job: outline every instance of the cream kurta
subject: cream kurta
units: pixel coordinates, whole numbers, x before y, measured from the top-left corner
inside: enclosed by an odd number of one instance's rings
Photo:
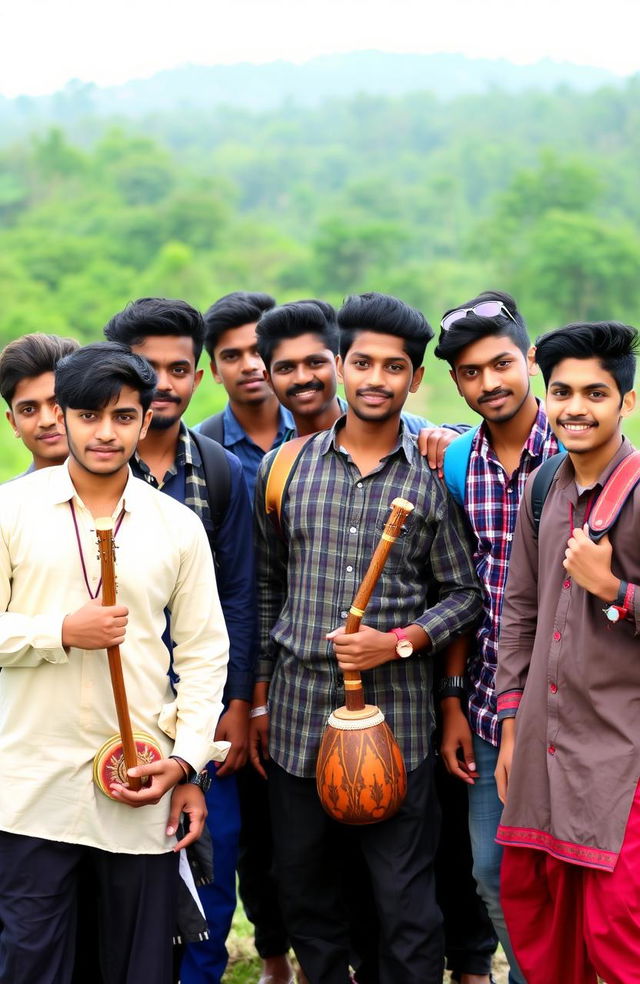
[[[92,782],[92,759],[102,743],[118,731],[106,651],[64,650],[60,642],[63,618],[89,601],[69,501],[73,499],[91,591],[98,587],[100,570],[93,518],[76,495],[66,465],[44,469],[0,487],[0,707],[0,830],[97,847],[111,852],[155,854],[170,851],[176,839],[165,836],[171,793],[157,805],[134,809],[105,797]],[[228,656],[228,639],[217,593],[211,553],[200,519],[186,507],[131,476],[114,517],[124,504],[125,514],[116,539],[117,602],[129,607],[129,620],[121,655],[133,728],[153,735],[165,754],[177,754],[198,770],[215,755],[212,736],[219,716]],[[167,675],[169,656],[161,637],[165,627],[165,608],[171,612],[171,634],[175,643],[173,666],[180,679],[175,699]]]

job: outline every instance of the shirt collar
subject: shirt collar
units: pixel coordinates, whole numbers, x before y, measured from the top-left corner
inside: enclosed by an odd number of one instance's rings
[[[224,443],[226,447],[250,439],[243,427],[239,423],[232,410],[230,404],[227,404],[223,412],[223,423]],[[294,432],[295,428],[295,423],[292,415],[289,410],[281,405],[279,405],[278,416],[278,428],[275,445],[276,445],[284,439],[285,434]]]
[[[538,411],[526,442],[523,447],[521,457],[526,453],[532,458],[537,458],[542,454],[544,445],[552,433],[544,407],[540,400],[536,400],[538,407]],[[479,428],[479,444],[478,451],[484,458],[488,458],[490,454],[494,454],[489,438],[489,431],[485,420]]]
[[[181,419],[180,423],[178,439],[175,456],[171,466],[168,470],[168,474],[177,474],[178,468],[187,466],[194,467],[199,467],[201,464],[201,457],[197,447],[188,429]],[[136,450],[134,458],[136,466],[145,477],[150,474],[150,468]]]
[[[65,464],[47,470],[50,472],[50,485],[51,501],[55,504],[65,503],[75,498],[77,502],[81,502],[69,473],[67,460]],[[116,509],[124,508],[126,512],[132,512],[144,505],[141,495],[145,484],[133,475],[130,468],[128,468],[128,478],[120,501]]]
[[[618,464],[633,452],[634,448],[629,438],[623,437],[620,447],[616,453],[603,470],[596,482],[591,488],[596,489],[602,488]],[[566,489],[569,497],[575,502],[578,498],[578,491],[575,481],[575,472],[569,453],[558,470],[558,486]]]
[[[330,429],[321,433],[319,444],[320,454],[324,455],[331,449],[340,452],[340,444],[339,433],[346,423],[346,413],[333,423],[335,424]],[[410,464],[413,461],[416,453],[416,444],[401,419],[397,442],[389,454],[385,455],[381,460],[385,460],[400,450]]]

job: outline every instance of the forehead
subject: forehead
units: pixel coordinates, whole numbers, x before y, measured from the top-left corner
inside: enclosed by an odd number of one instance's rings
[[[38,403],[50,401],[54,398],[55,380],[54,372],[47,372],[34,377],[25,377],[17,384],[13,398],[12,405],[18,403],[31,402]]]
[[[365,354],[380,359],[397,359],[401,357],[410,361],[404,346],[404,339],[394,335],[367,331],[363,330],[357,333],[348,352],[347,357],[355,353]]]
[[[507,335],[489,335],[473,342],[463,348],[454,359],[455,368],[462,365],[483,365],[494,360],[504,353],[524,358],[518,346]]]
[[[168,364],[187,361],[195,365],[194,343],[192,338],[188,336],[177,336],[167,335],[165,336],[147,336],[142,341],[130,346],[134,352],[143,356],[153,363],[158,364]]]
[[[334,359],[333,353],[328,349],[322,336],[314,332],[308,332],[293,338],[282,339],[273,350],[272,363],[287,361],[298,362],[314,354],[328,355],[330,359]]]
[[[603,367],[601,360],[595,357],[586,359],[567,358],[558,363],[553,369],[550,376],[549,384],[560,383],[575,389],[591,386],[595,384],[603,384],[616,390],[618,388],[615,380],[611,373]]]
[[[222,351],[226,349],[245,349],[255,347],[257,343],[256,326],[256,322],[252,322],[240,326],[228,329],[221,334],[215,346],[215,351]]]

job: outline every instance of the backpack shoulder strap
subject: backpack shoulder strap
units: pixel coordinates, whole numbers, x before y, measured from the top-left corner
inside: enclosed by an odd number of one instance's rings
[[[566,456],[566,452],[559,452],[544,461],[537,470],[533,481],[531,503],[535,534],[538,535],[542,511],[553,480],[559,468]]]
[[[265,510],[280,536],[282,535],[281,522],[282,506],[289,483],[297,467],[299,459],[305,446],[315,434],[311,434],[300,437],[295,437],[281,445],[278,449],[272,461],[267,480],[265,491]]]
[[[443,469],[445,482],[452,496],[459,505],[464,506],[466,480],[473,441],[479,429],[479,425],[463,433],[448,446],[445,452]]]
[[[220,411],[202,422],[199,429],[200,433],[222,445],[224,437],[224,423],[223,421],[224,411]]]
[[[597,542],[609,531],[616,521],[626,501],[640,480],[640,451],[634,451],[621,461],[610,476],[601,492],[593,509],[588,523],[590,538]]]
[[[198,432],[190,430],[190,434],[199,450],[202,461],[210,510],[215,533],[219,529],[229,505],[231,492],[231,468],[225,451],[221,444]]]

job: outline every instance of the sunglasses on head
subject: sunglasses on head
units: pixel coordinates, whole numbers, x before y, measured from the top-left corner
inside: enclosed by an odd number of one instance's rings
[[[457,309],[445,315],[441,322],[441,328],[445,331],[449,330],[455,323],[464,319],[468,314],[472,313],[480,317],[487,318],[494,318],[502,314],[507,316],[517,325],[516,319],[502,301],[496,300],[488,300],[480,302],[472,307]]]

